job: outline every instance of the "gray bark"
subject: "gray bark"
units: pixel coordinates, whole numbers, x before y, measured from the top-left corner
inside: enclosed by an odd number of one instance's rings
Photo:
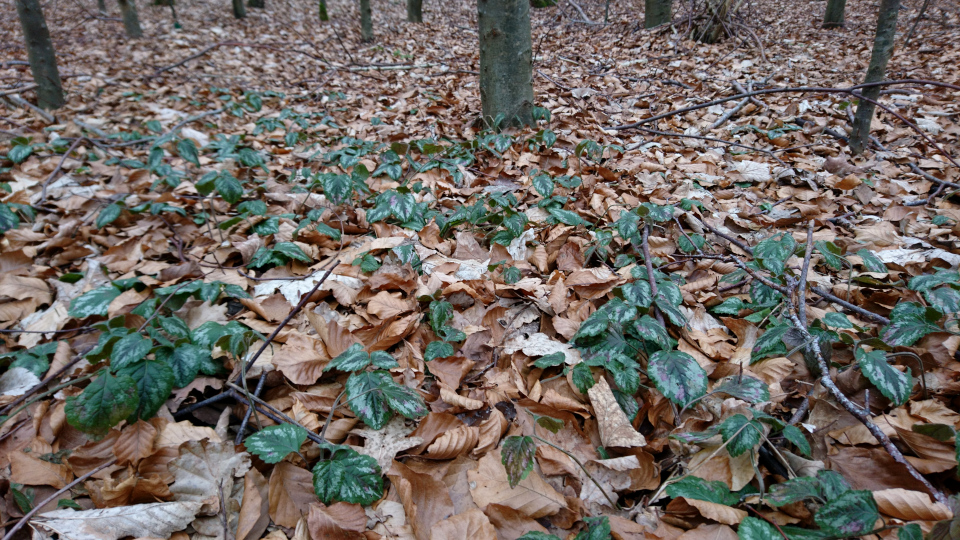
[[[533,89],[532,46],[529,7],[529,0],[478,0],[478,17],[480,52],[480,86],[483,120],[491,128],[533,124],[532,116],[534,96]]]
[[[246,17],[246,9],[243,0],[232,0],[232,7],[234,18],[241,19]]]
[[[35,82],[38,86],[36,90],[39,106],[44,109],[56,109],[64,105],[64,98],[54,50],[44,16],[38,0],[16,0],[16,6],[24,38],[31,70]]]
[[[828,0],[822,28],[833,28],[842,27],[844,24],[844,16],[846,1],[848,0]]]
[[[118,0],[122,16],[123,24],[127,37],[132,38],[139,38],[143,35],[138,16],[135,0]]]
[[[329,21],[329,14],[328,16],[326,1],[324,0],[319,0],[319,17],[320,21]]]
[[[361,30],[361,39],[365,42],[373,41],[372,15],[371,11],[370,0],[360,0]]]
[[[422,0],[407,0],[407,21],[413,23],[423,23],[422,12]]]
[[[652,28],[670,22],[672,17],[671,13],[672,7],[672,0],[645,0],[645,19],[644,24],[645,28]]]
[[[881,0],[876,33],[871,57],[864,83],[880,82],[884,79],[886,67],[893,53],[897,21],[900,4],[900,0]],[[852,133],[849,140],[849,144],[852,154],[857,155],[863,152],[865,143],[869,138],[870,128],[876,106],[872,101],[876,101],[879,97],[881,89],[878,85],[863,89],[862,96],[857,109]]]
[[[107,9],[105,0],[97,0],[98,10],[99,14],[102,15],[106,15]]]

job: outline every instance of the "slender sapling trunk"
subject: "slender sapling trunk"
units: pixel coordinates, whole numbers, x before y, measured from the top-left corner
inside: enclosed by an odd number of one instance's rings
[[[842,27],[844,24],[844,16],[846,0],[828,0],[827,3],[826,10],[822,27],[825,28],[833,28]]]
[[[533,82],[531,29],[529,10],[529,0],[477,0],[480,52],[480,86],[483,120],[491,128],[533,124]]]
[[[16,6],[26,46],[31,71],[35,82],[38,86],[36,90],[39,106],[44,109],[56,109],[64,105],[64,97],[55,54],[43,13],[38,0],[16,0]]]
[[[645,28],[651,28],[656,27],[671,21],[672,0],[645,0],[645,19],[644,24]]]
[[[881,0],[876,33],[871,58],[864,83],[881,82],[884,78],[887,65],[893,53],[897,21],[900,4],[900,0]],[[881,89],[878,85],[861,90],[862,97],[857,108],[852,133],[849,140],[849,144],[852,154],[857,155],[863,152],[865,144],[869,139],[870,129],[876,106],[873,102],[879,98]]]
[[[407,0],[406,6],[407,8],[407,21],[413,23],[423,23],[422,12],[422,0]]]
[[[123,24],[127,37],[135,39],[142,37],[143,33],[139,21],[135,0],[118,0],[122,16]]]
[[[361,30],[361,39],[365,42],[369,42],[373,40],[372,15],[370,3],[370,0],[360,0]]]
[[[236,19],[241,19],[246,17],[246,9],[243,0],[232,0],[232,4],[233,14]]]

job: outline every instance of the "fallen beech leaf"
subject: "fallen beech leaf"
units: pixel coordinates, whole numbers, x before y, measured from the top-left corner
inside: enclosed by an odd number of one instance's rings
[[[311,537],[315,539],[346,540],[358,540],[365,537],[362,533],[366,530],[367,518],[362,505],[339,502],[328,506],[321,503],[315,503],[310,505],[307,522]]]
[[[251,465],[248,453],[236,453],[232,443],[224,443],[204,441],[190,441],[180,446],[180,456],[169,464],[169,469],[176,479],[170,490],[178,501],[203,502],[202,514],[215,515],[221,511],[221,495],[226,498],[232,493],[235,479],[243,477]]]
[[[236,536],[236,540],[257,540],[262,536],[270,522],[268,488],[267,481],[261,473],[255,468],[251,468],[245,475],[243,497],[239,512]]]
[[[166,538],[176,531],[183,530],[194,518],[202,504],[198,502],[177,501],[82,511],[67,509],[59,510],[38,515],[30,522],[45,538],[50,538],[54,534],[65,540],[116,540],[126,537],[139,538],[143,537]]]
[[[497,532],[486,515],[478,509],[472,509],[466,512],[458,514],[432,525],[430,540],[457,540],[461,539],[482,540],[498,540]]]
[[[318,501],[312,487],[313,477],[310,471],[296,466],[284,460],[275,466],[269,480],[269,514],[274,523],[280,526],[291,528],[295,527],[300,519],[307,514],[310,504]]]
[[[157,430],[152,424],[139,419],[136,423],[126,426],[121,432],[113,448],[120,465],[134,464],[151,455],[154,450],[154,442],[157,437]]]
[[[899,488],[874,491],[873,495],[879,509],[882,513],[894,518],[906,521],[935,521],[953,519],[953,513],[948,506],[933,501],[927,493]]]
[[[510,488],[506,471],[501,461],[500,451],[496,450],[488,453],[480,459],[478,470],[467,472],[468,478],[472,482],[471,493],[477,505],[482,508],[492,503],[508,506],[533,519],[554,515],[567,506],[564,498],[542,479],[538,471],[534,470],[514,488]]]
[[[382,471],[388,470],[399,452],[415,447],[424,443],[422,438],[409,436],[414,430],[406,425],[405,419],[400,416],[395,416],[381,430],[361,429],[352,432],[366,439],[364,447],[355,449],[360,453],[375,458]]]
[[[399,496],[410,522],[412,529],[418,540],[429,539],[433,525],[455,514],[455,509],[447,489],[446,485],[428,475],[417,472],[399,462],[394,462],[388,474],[389,478],[396,488]]]
[[[471,452],[476,446],[479,440],[479,429],[475,427],[463,425],[453,430],[448,431],[436,439],[427,449],[425,456],[436,459],[450,459]]]
[[[646,439],[632,427],[626,415],[621,408],[605,379],[601,377],[599,381],[587,391],[594,409],[594,415],[598,421],[601,439],[604,446],[615,447],[641,447],[646,446]]]
[[[132,469],[128,469],[126,477],[120,482],[108,477],[104,482],[100,492],[104,504],[109,507],[116,507],[155,502],[169,499],[172,495],[168,487],[159,474],[152,474],[142,477]]]

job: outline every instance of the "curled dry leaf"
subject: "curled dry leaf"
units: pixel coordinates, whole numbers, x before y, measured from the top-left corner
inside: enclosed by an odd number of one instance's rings
[[[417,472],[399,462],[395,462],[388,475],[395,487],[409,519],[412,529],[418,540],[430,537],[433,525],[455,514],[456,510],[445,484],[429,475]]]
[[[599,381],[587,391],[594,410],[594,415],[598,423],[602,443],[606,447],[641,447],[646,446],[646,439],[632,427],[629,420],[617,401],[609,385],[602,376]]]
[[[180,456],[169,464],[169,468],[175,479],[171,491],[177,500],[204,503],[200,513],[214,515],[220,512],[221,500],[221,492],[225,498],[232,493],[236,479],[244,477],[251,464],[249,454],[235,452],[233,444],[203,441],[190,441],[180,446]]]
[[[482,401],[462,396],[458,394],[445,385],[440,382],[440,398],[446,403],[453,406],[468,410],[476,410],[481,408],[484,404]]]
[[[947,505],[934,502],[927,493],[899,488],[874,491],[873,496],[880,511],[890,517],[907,521],[935,521],[953,519],[953,513]]]
[[[111,478],[105,479],[100,490],[103,505],[109,507],[126,506],[168,500],[172,495],[167,484],[161,476],[155,473],[140,477],[132,468],[126,472],[126,477],[121,480],[115,480]]]
[[[262,536],[270,522],[268,488],[266,479],[256,468],[252,468],[245,474],[243,496],[240,508],[236,534],[236,540],[257,540]]]
[[[498,536],[495,528],[485,514],[478,509],[472,509],[466,512],[458,514],[437,523],[431,529],[430,540],[457,540],[461,539],[482,540],[497,540]]]
[[[446,432],[436,439],[427,449],[426,456],[435,459],[451,459],[457,456],[471,452],[477,445],[480,437],[480,431],[478,427],[463,425],[455,429]]]
[[[307,523],[311,538],[318,539],[343,540],[358,540],[364,538],[363,532],[367,529],[367,517],[361,505],[340,502],[327,506],[321,503],[310,504]]]
[[[482,508],[491,503],[499,504],[510,507],[524,515],[534,519],[554,515],[567,506],[565,498],[551,486],[545,482],[536,469],[514,487],[510,487],[506,471],[502,463],[499,449],[488,453],[480,459],[478,470],[468,471],[467,476],[471,483],[471,493],[477,505]]]
[[[477,443],[471,455],[474,457],[480,457],[496,446],[509,426],[509,424],[504,416],[498,409],[492,408],[489,417],[478,426],[479,431],[479,435]]]

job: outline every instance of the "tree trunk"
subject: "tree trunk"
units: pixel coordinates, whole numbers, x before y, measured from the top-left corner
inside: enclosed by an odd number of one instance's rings
[[[126,35],[130,38],[140,38],[143,34],[140,25],[135,0],[118,0],[122,16],[123,23]]]
[[[265,8],[265,0],[248,0],[248,6],[254,8],[258,8],[262,9]]]
[[[370,0],[360,0],[361,30],[361,39],[365,42],[373,41],[372,15],[371,11]]]
[[[870,62],[864,83],[870,83],[883,81],[887,65],[893,53],[897,21],[900,4],[900,0],[881,0],[876,33]],[[871,86],[863,89],[857,109],[852,133],[849,140],[849,145],[853,154],[857,155],[863,152],[865,143],[869,139],[870,129],[876,106],[872,102],[879,98],[881,87],[877,86]]]
[[[107,9],[105,0],[97,0],[98,10],[99,14],[102,15],[106,15]]]
[[[36,90],[39,106],[44,109],[56,109],[64,105],[64,98],[54,50],[44,16],[38,0],[16,0],[16,6],[24,38],[31,70],[35,82],[38,86]]]
[[[320,21],[329,21],[329,14],[328,16],[326,1],[324,0],[319,0],[319,17]]]
[[[407,21],[413,23],[423,23],[422,12],[422,0],[407,0]]]
[[[824,28],[833,28],[842,27],[844,24],[844,15],[846,0],[828,0],[824,20],[822,26]]]
[[[645,28],[652,28],[670,22],[671,18],[672,0],[645,0]]]
[[[529,0],[478,0],[478,17],[480,52],[480,88],[483,119],[487,126],[496,129],[506,126],[533,125],[532,115],[534,95],[533,90],[532,48],[529,9]]]
[[[246,11],[245,6],[242,0],[232,0],[233,16],[238,19],[246,18]]]

